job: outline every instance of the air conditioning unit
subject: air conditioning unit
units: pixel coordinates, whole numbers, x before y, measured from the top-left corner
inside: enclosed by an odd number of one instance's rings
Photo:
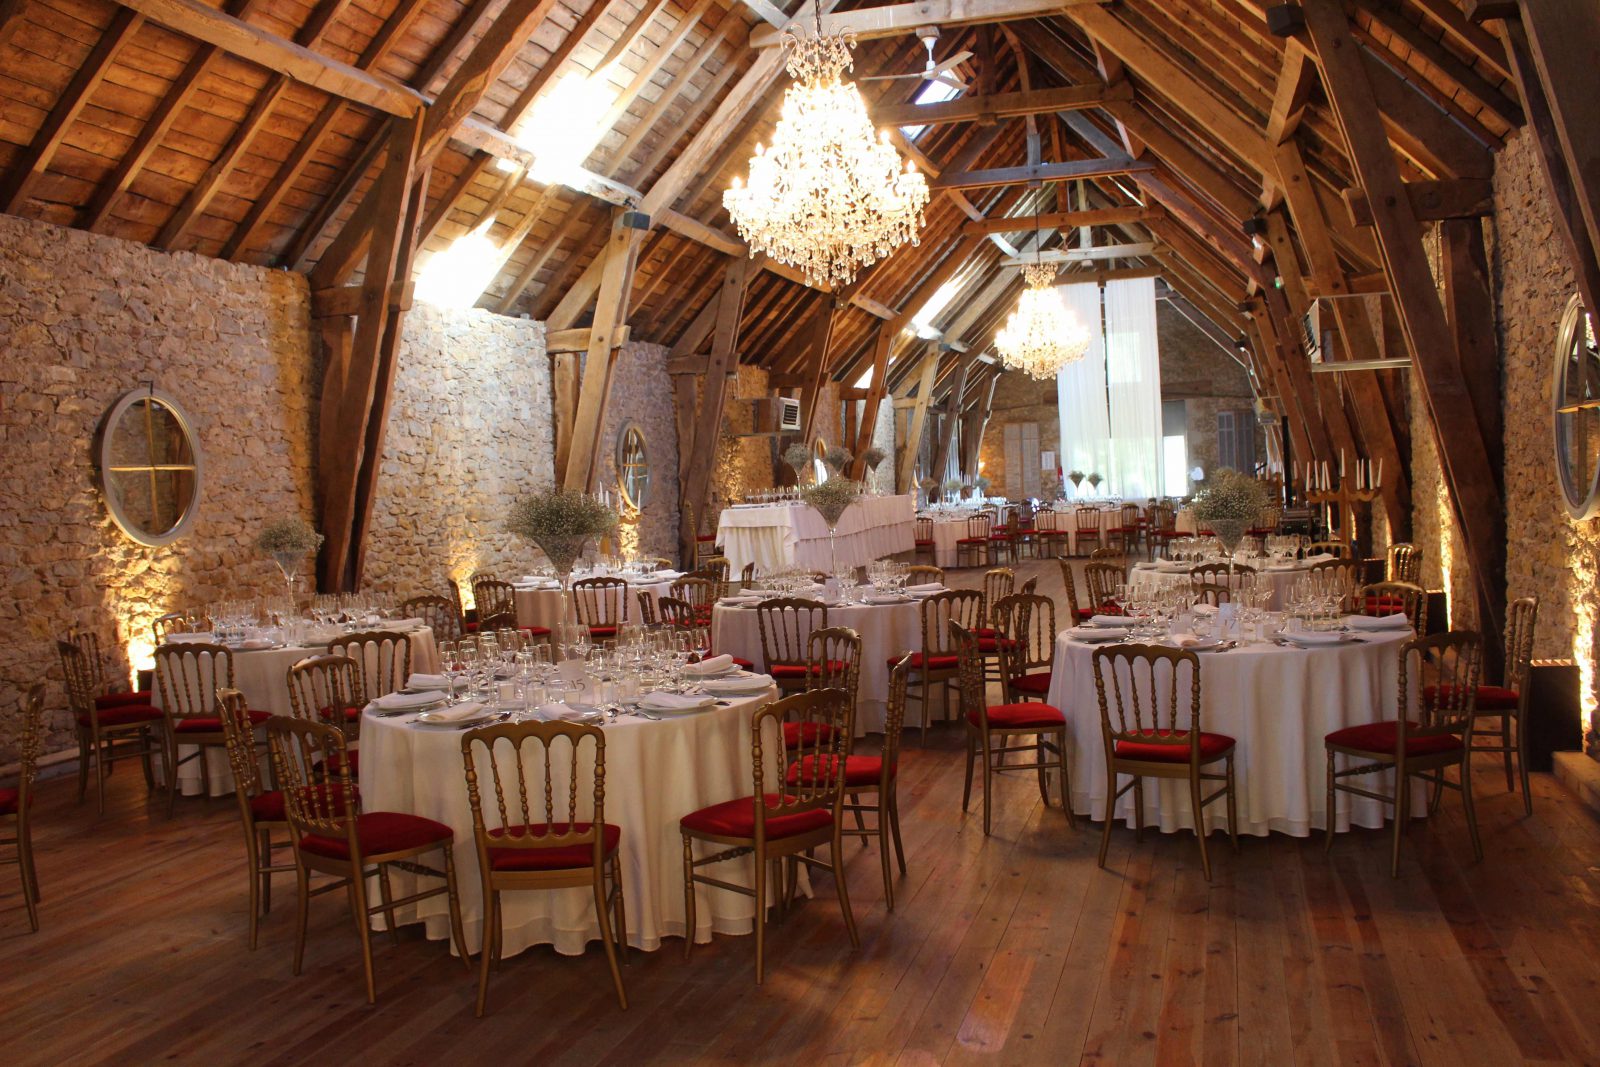
[[[1312,364],[1319,364],[1324,362],[1328,337],[1324,329],[1320,301],[1313,301],[1310,307],[1302,318],[1302,346]]]
[[[778,407],[778,432],[800,432],[802,428],[801,407],[800,402],[797,398],[778,397],[777,401]]]

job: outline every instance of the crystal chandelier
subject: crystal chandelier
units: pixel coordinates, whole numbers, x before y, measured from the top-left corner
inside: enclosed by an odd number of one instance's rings
[[[1087,332],[1077,318],[1062,302],[1052,285],[1056,273],[1053,265],[1036,263],[1023,267],[1027,287],[1003,328],[994,338],[1005,368],[1025,371],[1034,379],[1044,380],[1055,377],[1063,367],[1082,358],[1088,350],[1089,340]]]
[[[840,76],[852,63],[853,35],[823,35],[819,14],[813,38],[784,33],[788,71],[796,82],[787,91],[770,149],[757,144],[746,184],[736,179],[722,200],[750,248],[799,269],[810,284],[848,284],[860,270],[908,241],[916,245],[929,195],[925,179],[889,145],[887,133],[877,140],[859,90]]]

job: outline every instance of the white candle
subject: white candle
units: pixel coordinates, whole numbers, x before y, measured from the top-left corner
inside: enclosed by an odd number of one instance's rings
[[[1376,475],[1373,488],[1380,488],[1382,483],[1383,465],[1383,458],[1379,457]]]
[[[1329,465],[1327,461],[1322,461],[1321,479],[1323,487],[1327,488],[1331,483]]]
[[[1345,449],[1341,448],[1340,455],[1339,470],[1341,481],[1346,475],[1346,456]]]

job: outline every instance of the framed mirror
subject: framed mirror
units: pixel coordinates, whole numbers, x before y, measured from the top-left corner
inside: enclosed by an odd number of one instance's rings
[[[618,439],[616,463],[620,491],[628,505],[637,510],[642,510],[647,500],[650,481],[650,469],[645,435],[637,423],[630,422],[623,427]]]
[[[1585,313],[1580,297],[1575,294],[1568,303],[1559,327],[1552,386],[1552,410],[1555,459],[1558,478],[1566,505],[1573,518],[1587,519],[1600,514],[1600,353],[1597,349],[1592,317]]]
[[[106,504],[113,521],[128,537],[145,546],[159,547],[174,541],[186,531],[196,514],[202,486],[202,461],[193,425],[177,402],[166,394],[149,387],[129,391],[114,404],[101,423],[96,442],[96,460]]]

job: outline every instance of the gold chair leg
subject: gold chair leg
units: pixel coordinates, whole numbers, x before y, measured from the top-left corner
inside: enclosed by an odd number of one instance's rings
[[[993,776],[989,735],[985,732],[981,739],[983,806],[983,831],[985,836],[989,836],[991,829],[991,800]]]
[[[615,898],[615,925],[620,955],[624,965],[629,964],[629,950],[625,906],[625,898],[621,874],[620,855],[614,855],[611,860],[613,885]]]
[[[1325,853],[1330,852],[1334,839],[1336,828],[1336,803],[1335,754],[1330,748],[1326,753],[1327,766],[1326,775],[1326,806],[1325,810],[1326,830],[1324,846]]]
[[[972,785],[975,756],[975,738],[970,727],[965,731],[966,737],[966,765],[962,807],[963,815],[968,810]]]
[[[1517,759],[1524,805],[1525,816],[1532,816],[1532,801],[1529,776],[1526,737],[1526,732],[1523,721],[1519,714],[1516,725],[1517,745]]]
[[[444,866],[446,882],[447,898],[451,918],[453,939],[468,975],[472,973],[470,955],[465,938],[454,868],[452,839],[441,846],[444,856]]]
[[[250,951],[256,950],[258,942],[258,930],[262,876],[259,869],[261,867],[258,836],[252,829],[246,832],[247,864],[247,874],[249,881],[248,901],[249,909],[248,934],[248,947]]]
[[[31,840],[31,828],[24,821],[25,816],[19,813],[16,828],[16,844],[20,883],[31,931],[35,933],[39,931],[38,909],[39,895],[36,871],[34,865]]]
[[[889,810],[891,818],[891,827],[898,864],[901,875],[904,876],[907,872],[903,846],[901,839],[897,794],[892,792],[889,801]]]
[[[388,933],[392,944],[398,948],[399,940],[398,928],[393,911],[391,883],[387,864],[380,864],[378,868],[378,879],[380,895],[380,900]]]
[[[880,860],[880,866],[883,879],[886,910],[892,913],[894,909],[894,897],[892,880],[890,851],[891,847],[890,832],[891,818],[888,794],[880,790],[877,796],[876,826],[875,830]]]
[[[484,890],[484,911],[485,923],[480,953],[478,972],[478,984],[475,1009],[476,1017],[481,1018],[485,1015],[490,969],[494,954],[492,946],[493,930],[498,927],[499,919],[497,903],[497,895],[488,885],[486,880]]]
[[[1117,775],[1108,759],[1107,774],[1107,793],[1104,812],[1102,832],[1097,862],[1099,868],[1104,869],[1110,840],[1117,790]]]
[[[1483,862],[1483,852],[1477,824],[1471,779],[1470,758],[1463,760],[1460,773],[1460,785],[1463,798],[1466,819],[1473,848],[1475,862]]]
[[[1410,816],[1410,787],[1409,776],[1403,773],[1403,767],[1397,767],[1395,775],[1396,786],[1395,809],[1395,820],[1392,843],[1391,878],[1398,878],[1398,873],[1403,829]]]
[[[685,900],[685,932],[684,959],[689,960],[696,932],[696,905],[693,865],[692,839],[685,833],[683,837],[684,851]]]
[[[1142,836],[1144,828],[1144,810],[1142,777],[1134,776],[1133,783],[1133,789],[1135,813],[1136,837],[1136,843],[1142,843]]]
[[[1036,750],[1035,761],[1037,765],[1037,771],[1038,785],[1042,802],[1045,807],[1049,806],[1047,779],[1045,735],[1040,733],[1036,738]]]
[[[297,913],[296,936],[292,970],[292,974],[296,976],[301,975],[307,930],[309,895],[309,875],[307,869],[297,861],[296,869],[297,877]]]
[[[80,732],[78,736],[79,759],[78,764],[78,803],[82,803],[86,795],[87,788],[91,745],[89,740]]]
[[[1229,832],[1232,844],[1232,849],[1236,854],[1239,850],[1239,842],[1237,830],[1237,817],[1234,758],[1231,754],[1226,760],[1226,798]]]
[[[612,926],[605,892],[603,867],[597,867],[594,872],[593,889],[598,921],[600,926],[603,947],[612,976],[620,1008],[626,1011],[627,1001],[618,963],[614,932]]]
[[[841,829],[836,822],[830,849],[831,868],[835,881],[837,894],[847,931],[853,948],[859,951],[860,941],[849,898],[847,880],[843,854]]]
[[[757,850],[754,854],[755,929],[756,961],[756,985],[761,985],[764,978],[764,958],[767,890],[770,873],[769,865],[763,852]]]
[[[367,998],[369,1005],[375,1004],[375,977],[370,932],[370,918],[368,914],[364,873],[358,864],[352,864],[352,872],[348,887],[348,894],[361,945]]]
[[[1511,732],[1511,715],[1507,713],[1501,715],[1501,745],[1503,752],[1504,770],[1508,792],[1514,792],[1516,788],[1513,767],[1513,750]]]
[[[1189,779],[1194,826],[1200,852],[1204,877],[1209,882],[1212,877],[1206,838],[1207,834],[1204,820],[1201,796],[1201,782],[1196,768],[1191,768]]]

